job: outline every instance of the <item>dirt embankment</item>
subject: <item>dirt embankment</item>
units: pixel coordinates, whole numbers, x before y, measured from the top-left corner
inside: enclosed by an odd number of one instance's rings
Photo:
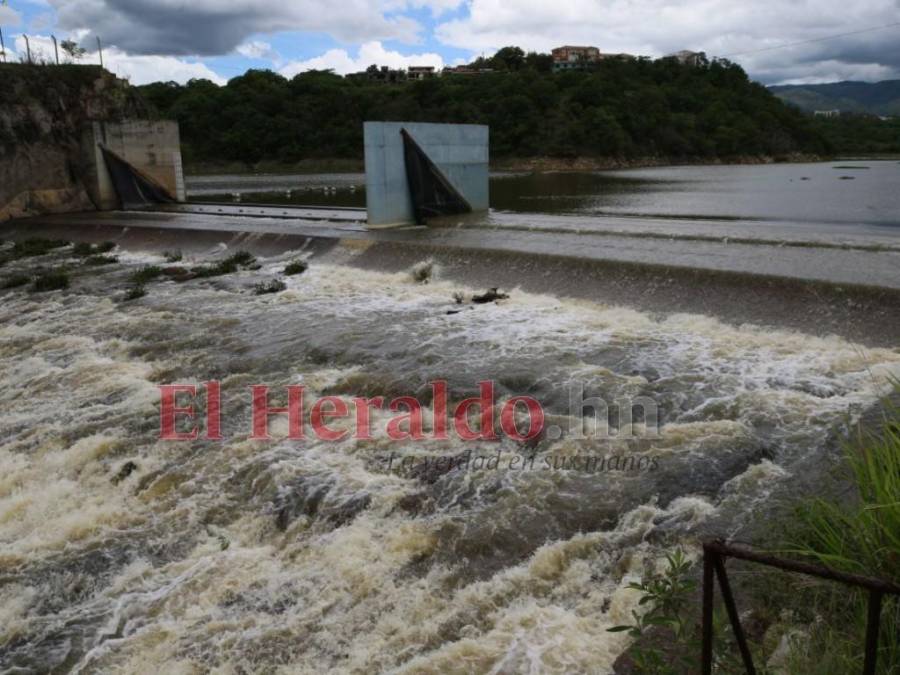
[[[747,165],[781,163],[797,163],[823,161],[824,157],[800,153],[794,153],[777,157],[767,156],[739,156],[719,158],[701,157],[674,158],[668,157],[643,157],[637,158],[591,157],[559,158],[550,157],[497,159],[491,162],[491,168],[495,170],[540,172],[549,171],[586,171],[611,170],[664,166],[693,165],[727,165],[742,164]]]
[[[144,106],[127,83],[97,66],[0,64],[0,89],[4,92],[0,107],[0,221],[32,215],[90,209],[94,207],[83,182],[89,170],[90,148],[85,147],[84,133],[93,120],[118,120],[127,117],[146,117]]]

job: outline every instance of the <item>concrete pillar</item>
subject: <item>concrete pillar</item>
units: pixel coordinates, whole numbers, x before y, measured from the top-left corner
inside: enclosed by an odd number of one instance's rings
[[[182,202],[186,200],[180,145],[179,127],[176,121],[159,121],[127,120],[119,122],[93,122],[87,140],[89,147],[85,149],[90,155],[93,174],[87,181],[92,199],[99,210],[112,210],[118,208],[119,201],[106,167],[100,148],[101,144],[164,187],[177,201]]]
[[[369,227],[386,227],[414,223],[415,219],[406,176],[401,129],[405,129],[440,170],[457,191],[468,201],[474,211],[485,210],[489,208],[488,126],[469,125],[391,122],[364,122],[364,135],[368,222]]]

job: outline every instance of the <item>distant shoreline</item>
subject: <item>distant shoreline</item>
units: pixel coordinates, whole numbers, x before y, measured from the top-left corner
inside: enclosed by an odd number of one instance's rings
[[[522,158],[503,158],[492,161],[490,168],[496,171],[554,172],[559,171],[591,171],[654,167],[683,166],[753,165],[783,163],[802,163],[831,161],[836,158],[800,153],[794,153],[786,156],[741,156],[720,158],[698,157],[679,158],[661,157],[626,158],[604,157],[586,157],[566,158],[544,157]],[[333,159],[312,159],[289,163],[263,161],[252,165],[241,162],[207,162],[185,163],[185,173],[189,176],[236,174],[316,174],[339,173],[364,173],[364,162],[360,159]]]

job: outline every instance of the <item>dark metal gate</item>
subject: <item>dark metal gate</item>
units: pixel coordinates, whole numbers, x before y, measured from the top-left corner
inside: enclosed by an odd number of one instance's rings
[[[832,570],[818,565],[782,559],[744,547],[719,541],[711,541],[703,545],[702,648],[702,675],[711,675],[713,663],[713,619],[714,575],[718,580],[723,599],[746,671],[750,675],[755,675],[756,671],[740,620],[725,567],[725,560],[729,557],[750,561],[767,566],[838,582],[868,590],[869,594],[863,675],[875,675],[882,602],[884,595],[900,596],[900,586],[883,580]]]

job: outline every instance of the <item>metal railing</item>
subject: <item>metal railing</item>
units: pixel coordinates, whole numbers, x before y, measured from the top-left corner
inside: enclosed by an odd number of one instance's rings
[[[703,549],[702,641],[701,666],[701,675],[711,675],[713,664],[713,621],[714,575],[718,580],[723,599],[746,672],[751,675],[756,673],[751,655],[736,606],[725,566],[725,560],[730,557],[744,560],[779,569],[833,581],[868,590],[869,594],[863,675],[874,675],[876,667],[882,602],[884,595],[900,596],[900,586],[883,580],[838,571],[812,564],[778,558],[774,556],[754,551],[748,547],[725,543],[717,540],[705,543]]]

